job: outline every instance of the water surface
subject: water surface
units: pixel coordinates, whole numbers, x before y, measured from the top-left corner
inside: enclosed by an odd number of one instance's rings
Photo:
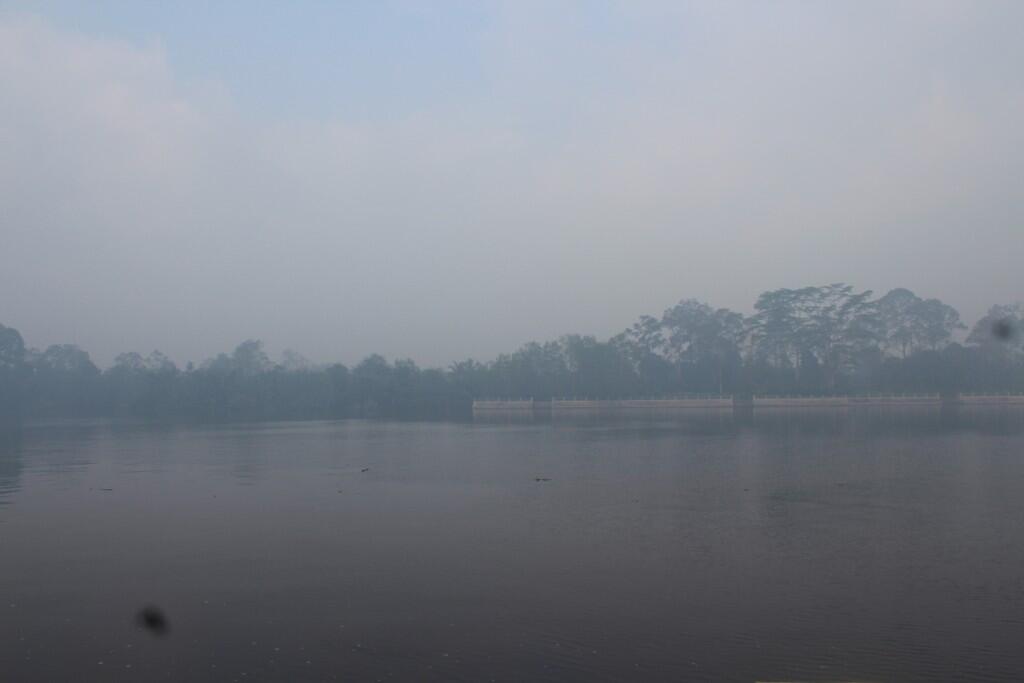
[[[783,413],[747,419],[715,414],[656,421],[480,424],[348,422],[176,427],[105,423],[54,423],[23,428],[0,439],[0,668],[3,681],[112,680],[414,680],[929,681],[1021,681],[1024,669],[1024,415],[996,410],[954,413]],[[165,610],[171,630],[160,638],[138,627],[133,617],[149,603]]]

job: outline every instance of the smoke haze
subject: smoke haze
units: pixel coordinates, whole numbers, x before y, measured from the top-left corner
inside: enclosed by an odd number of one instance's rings
[[[972,322],[992,304],[1020,299],[1024,85],[1021,3],[544,3],[421,6],[389,3],[335,7],[242,3],[190,10],[186,22],[169,7],[106,4],[91,13],[63,3],[0,4],[0,322],[17,327],[33,347],[69,341],[88,349],[102,365],[121,351],[160,348],[179,363],[201,360],[246,338],[261,337],[273,353],[291,347],[316,360],[355,361],[374,351],[432,365],[467,357],[488,358],[525,342],[576,331],[606,337],[628,326],[642,312],[657,314],[686,296],[747,312],[763,290],[842,281],[880,293],[897,286],[949,302]]]

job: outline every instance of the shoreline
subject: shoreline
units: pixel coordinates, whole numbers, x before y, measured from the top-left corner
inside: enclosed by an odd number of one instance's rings
[[[523,399],[473,400],[473,416],[503,414],[518,415],[533,414],[617,413],[746,410],[783,409],[837,409],[920,406],[941,407],[974,406],[1005,406],[1024,407],[1024,394],[961,394],[945,396],[937,394],[907,394],[901,395],[785,396],[728,396],[686,397],[655,399],[594,399],[564,398],[545,400]]]

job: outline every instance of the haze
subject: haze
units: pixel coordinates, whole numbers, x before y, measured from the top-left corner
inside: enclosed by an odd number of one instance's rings
[[[992,304],[1020,299],[1024,94],[1023,4],[1014,2],[824,3],[516,3],[197,3],[186,9],[172,3],[1,3],[0,16],[0,322],[17,327],[32,346],[76,342],[104,365],[121,351],[159,348],[179,363],[201,360],[248,338],[262,338],[272,352],[293,347],[315,360],[357,361],[372,351],[436,366],[467,357],[486,359],[526,341],[575,332],[606,337],[689,296],[746,312],[762,290],[843,281],[880,294],[896,286],[945,300],[972,322]]]

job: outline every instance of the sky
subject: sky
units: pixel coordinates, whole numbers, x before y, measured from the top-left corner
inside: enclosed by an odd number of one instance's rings
[[[272,355],[292,348],[315,360],[355,363],[372,352],[434,366],[469,357],[486,360],[526,342],[579,333],[610,337],[644,313],[657,315],[683,297],[748,312],[761,291],[842,281],[880,294],[896,286],[951,303],[970,324],[992,304],[1023,299],[1024,139],[1024,2],[846,2],[528,2],[24,2],[0,0],[0,323],[18,328],[31,346],[76,342],[104,366],[119,352],[162,350],[180,364],[200,361],[250,338],[262,339]]]

